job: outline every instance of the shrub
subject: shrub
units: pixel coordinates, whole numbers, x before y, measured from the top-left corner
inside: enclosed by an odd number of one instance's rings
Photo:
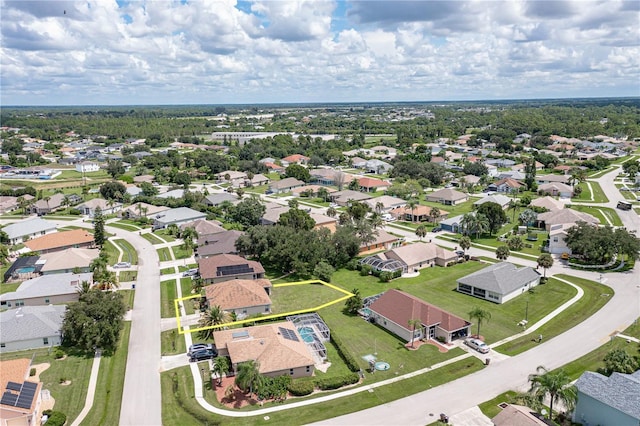
[[[30,372],[29,375],[30,377],[35,376],[36,372],[36,369],[34,368],[30,368]]]
[[[315,386],[313,381],[303,380],[293,380],[288,386],[288,390],[292,395],[297,396],[305,396],[311,394],[313,391]]]
[[[383,271],[379,274],[379,278],[381,282],[389,282],[393,279],[394,275],[392,272],[388,271]]]
[[[331,336],[331,341],[336,348],[339,354],[351,372],[360,372],[360,367],[357,362],[352,355],[343,345],[340,339],[336,336],[334,331],[332,331]]]
[[[74,208],[70,208],[72,209],[69,209],[69,215],[73,215],[77,216],[81,215],[82,212],[78,209]]]
[[[345,266],[346,269],[351,271],[359,269],[358,268],[358,259],[354,258],[347,262],[347,263]]]
[[[47,426],[63,426],[65,423],[67,419],[65,414],[59,411],[46,410],[46,411],[42,413],[48,415],[48,419],[46,423]]]
[[[366,264],[362,264],[360,268],[360,275],[362,276],[366,276],[370,274],[372,270],[371,266]]]
[[[60,359],[64,357],[65,355],[64,351],[60,348],[56,348],[54,352],[54,358],[56,359]]]
[[[340,388],[344,386],[356,383],[359,381],[359,376],[356,372],[352,372],[344,375],[324,378],[316,379],[315,383],[318,388],[322,390],[331,390]]]

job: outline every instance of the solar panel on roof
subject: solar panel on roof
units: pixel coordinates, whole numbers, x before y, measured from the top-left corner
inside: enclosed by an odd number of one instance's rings
[[[5,392],[0,400],[0,404],[15,406],[15,404],[19,396],[10,392],[6,391]]]
[[[19,391],[22,389],[22,384],[17,383],[15,382],[9,381],[7,384],[7,388],[8,390]]]
[[[35,392],[36,388],[37,390],[38,385],[37,383],[29,382],[24,382],[22,388],[23,392],[26,388],[28,390],[32,390]]]
[[[221,266],[217,268],[217,272],[218,276],[231,275],[250,273],[254,272],[253,268],[246,264],[238,265]]]
[[[280,333],[285,339],[298,342],[299,340],[295,332],[292,330],[281,327],[278,327]]]
[[[17,407],[26,409],[30,409],[31,407],[33,398],[27,399],[21,399],[19,398],[15,405]]]

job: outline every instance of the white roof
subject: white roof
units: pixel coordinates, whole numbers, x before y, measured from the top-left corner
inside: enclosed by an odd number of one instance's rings
[[[80,288],[80,284],[84,281],[93,282],[93,273],[76,274],[72,273],[57,274],[45,275],[28,280],[23,282],[14,292],[10,292],[0,295],[0,300],[4,301],[7,300],[26,299],[69,294],[77,292]]]
[[[192,209],[187,207],[180,207],[168,210],[167,210],[159,214],[155,219],[158,223],[165,224],[169,224],[173,223],[193,220],[206,218],[206,214]]]
[[[12,240],[20,237],[37,233],[44,231],[55,230],[57,227],[55,223],[43,219],[39,217],[32,217],[6,226],[2,229],[7,235]]]
[[[29,340],[53,336],[60,333],[64,315],[66,309],[66,305],[48,305],[46,306],[24,306],[20,308],[8,310],[0,313],[0,342],[5,343]]]

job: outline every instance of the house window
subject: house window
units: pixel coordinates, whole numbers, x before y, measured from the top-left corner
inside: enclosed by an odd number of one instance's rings
[[[15,306],[17,307],[24,306],[24,300],[16,300],[15,302]]]
[[[270,311],[269,306],[265,306],[265,312],[269,312]]]
[[[552,241],[557,243],[558,241],[558,237],[554,237],[553,239],[554,240]]]
[[[44,303],[47,304],[51,303],[50,302],[50,298],[48,297],[44,299]]]
[[[44,345],[48,345],[49,343],[49,341],[47,337],[43,338],[43,343]]]
[[[483,289],[477,288],[474,287],[473,291],[473,295],[479,297],[484,298],[486,293],[487,292]]]
[[[459,284],[458,287],[458,291],[469,294],[471,294],[472,290],[472,287],[468,285],[464,284]]]
[[[0,348],[5,348],[6,346],[6,344],[4,343],[0,343]]]
[[[489,299],[499,301],[500,298],[498,293],[493,292],[489,291],[488,293],[488,297]]]
[[[306,366],[306,372],[309,373],[310,371],[310,366]]]
[[[293,375],[294,374],[294,370],[292,369],[289,370],[290,375]]]

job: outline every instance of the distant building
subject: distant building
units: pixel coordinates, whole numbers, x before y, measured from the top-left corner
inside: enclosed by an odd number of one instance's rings
[[[519,267],[507,262],[501,262],[489,266],[481,270],[458,279],[457,284],[457,291],[469,295],[500,304],[504,303],[531,289],[539,284],[540,280],[540,274],[534,269],[530,267]]]
[[[206,219],[206,214],[187,207],[180,207],[164,211],[158,214],[154,218],[153,229],[156,230],[165,228],[172,224],[174,224],[178,226],[184,223],[200,219]]]

